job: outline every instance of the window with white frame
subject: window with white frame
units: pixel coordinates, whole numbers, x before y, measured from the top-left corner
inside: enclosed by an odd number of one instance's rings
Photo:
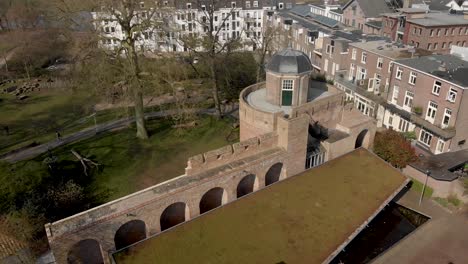
[[[396,74],[396,79],[401,80],[403,72],[403,70],[399,67],[397,67]]]
[[[399,88],[398,86],[394,86],[393,90],[392,99],[392,103],[396,104],[398,100],[399,94]]]
[[[393,116],[389,116],[388,119],[388,123],[389,127],[393,127]]]
[[[378,69],[382,69],[383,67],[383,58],[378,58],[377,63],[377,67]]]
[[[413,105],[414,93],[409,91],[406,91],[406,93],[404,101],[404,105],[407,109],[411,110]]]
[[[367,75],[367,73],[366,68],[363,68],[359,67],[359,69],[360,69],[358,74],[359,74],[358,78],[359,80],[363,80],[366,79]]]
[[[408,132],[409,128],[409,122],[401,118],[400,119],[400,120],[398,128],[401,132]]]
[[[437,143],[436,150],[436,154],[438,154],[444,152],[445,142],[443,140],[439,139]]]
[[[290,79],[286,79],[282,81],[282,90],[286,90],[291,91],[293,90],[293,80]]]
[[[416,73],[411,71],[410,74],[409,80],[408,82],[413,85],[417,84],[416,83],[417,78],[417,74]]]
[[[429,101],[428,106],[426,117],[427,120],[433,123],[435,118],[438,106],[435,102]]]
[[[367,53],[366,52],[362,52],[361,61],[361,62],[365,64],[367,60]]]
[[[245,4],[246,8],[250,8],[250,1],[246,1]]]
[[[352,58],[350,59],[355,60],[356,60],[357,51],[354,47],[352,50]]]
[[[393,68],[393,62],[390,62],[388,68],[388,73],[390,73]]]
[[[187,9],[191,9],[192,6],[191,3],[187,3],[186,5]]]
[[[232,8],[236,8],[236,2],[231,2],[231,6]]]
[[[429,146],[431,145],[431,141],[433,136],[432,134],[423,129],[422,128],[420,133],[419,140],[419,141],[423,143],[424,145]]]
[[[440,94],[440,92],[442,84],[441,82],[436,80],[434,83],[434,85],[432,91],[433,94],[438,95]]]
[[[258,7],[258,1],[253,1],[253,7]]]
[[[450,89],[447,95],[447,100],[450,102],[455,102],[457,94],[457,91],[455,89],[451,88]]]
[[[449,125],[452,112],[451,109],[447,108],[445,108],[444,114],[442,122],[442,126],[443,128],[447,128]]]

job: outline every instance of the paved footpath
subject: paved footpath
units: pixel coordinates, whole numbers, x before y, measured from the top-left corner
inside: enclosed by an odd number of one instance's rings
[[[43,144],[16,152],[11,152],[3,156],[1,159],[12,163],[33,158],[48,151],[56,148],[60,146],[68,144],[94,136],[98,133],[124,128],[136,120],[132,117],[112,121],[98,125],[97,127],[90,127],[69,135],[64,136],[59,140],[53,140]],[[163,111],[153,112],[145,114],[145,118],[149,119],[165,117],[174,114],[175,110]],[[214,108],[212,109],[197,109],[191,110],[201,114],[215,114]],[[237,106],[234,106],[225,114],[234,116],[237,111]]]
[[[414,192],[408,192],[398,203],[433,217],[431,219],[375,260],[370,263],[375,264],[411,264],[415,263],[430,264],[463,264],[468,263],[468,208],[451,214],[432,200],[428,199],[424,200],[421,206],[418,205],[419,195]]]

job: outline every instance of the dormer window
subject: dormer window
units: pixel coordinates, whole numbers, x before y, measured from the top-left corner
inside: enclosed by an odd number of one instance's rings
[[[231,2],[231,6],[232,8],[236,8],[236,2]]]
[[[192,7],[191,3],[187,3],[187,5],[186,3],[187,9],[191,9]]]
[[[145,8],[145,3],[144,2],[140,2],[140,8]]]

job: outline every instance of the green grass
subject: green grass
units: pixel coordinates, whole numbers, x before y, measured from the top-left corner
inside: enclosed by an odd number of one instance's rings
[[[423,188],[423,183],[420,182],[416,180],[412,179],[412,182],[410,190],[412,190],[418,193],[421,193]],[[426,185],[426,187],[424,193],[424,197],[430,198],[431,196],[432,198],[433,190],[433,189]]]
[[[61,160],[78,161],[69,151],[72,149],[100,164],[102,168],[100,172],[95,173],[88,188],[92,196],[101,197],[100,204],[183,174],[185,169],[188,157],[232,143],[226,139],[232,129],[231,120],[218,121],[210,117],[200,119],[198,126],[181,134],[179,130],[171,129],[171,122],[167,120],[157,120],[148,122],[148,129],[151,136],[148,141],[136,140],[134,127],[112,132],[101,134],[95,137],[56,149],[51,152]],[[47,173],[47,168],[42,162],[47,155],[43,155],[32,160],[19,162],[13,165],[3,164],[8,167],[0,169],[0,183],[3,187],[0,191],[0,196],[8,195],[5,190],[10,186],[14,186],[22,181],[22,188],[34,189],[40,183]],[[12,169],[14,170],[14,178],[7,172]]]
[[[189,157],[201,153],[232,143],[225,140],[231,129],[230,121],[217,121],[212,118],[201,119],[200,125],[196,128],[182,134],[171,128],[171,123],[167,121],[157,122],[150,122],[148,127],[151,137],[147,142],[135,139],[135,132],[133,128],[100,136],[97,140],[92,139],[68,146],[64,149],[58,151],[59,155],[67,155],[71,158],[68,150],[74,148],[81,154],[92,158],[98,162],[104,164],[104,171],[97,175],[93,185],[98,190],[109,190],[109,200],[117,198],[170,179],[183,174]]]
[[[30,97],[22,101],[16,99],[15,96],[7,94],[0,94],[0,154],[28,145],[34,142],[39,144],[54,139],[56,130],[60,131],[62,135],[74,132],[84,127],[92,126],[95,120],[82,118],[92,113],[93,100],[88,94],[69,91],[44,91],[27,94]],[[4,126],[8,126],[10,135],[5,135]]]
[[[455,196],[451,195],[451,196],[446,197],[448,198],[435,197],[434,200],[443,206],[447,208],[458,207],[461,205],[462,205],[462,201],[460,200]]]
[[[359,150],[333,160],[313,169],[247,196],[152,238],[116,255],[117,263],[270,263],[320,263],[342,243],[400,186],[405,182],[406,177],[364,149]]]

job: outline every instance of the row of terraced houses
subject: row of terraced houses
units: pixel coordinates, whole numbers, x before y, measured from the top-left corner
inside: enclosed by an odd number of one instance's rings
[[[467,99],[468,77],[468,63],[459,56],[450,53],[452,49],[468,47],[468,14],[463,11],[463,3],[456,7],[453,1],[444,1],[431,4],[415,0],[351,0],[341,7],[336,1],[325,0],[323,4],[296,5],[294,1],[272,0],[248,1],[219,1],[212,30],[216,31],[221,28],[220,41],[226,41],[232,38],[241,38],[245,50],[254,50],[263,37],[262,29],[272,27],[280,29],[276,49],[288,45],[307,54],[311,60],[315,72],[333,80],[338,88],[346,91],[348,99],[354,101],[355,107],[365,114],[376,118],[379,126],[403,132],[415,132],[417,146],[433,154],[462,150],[468,147],[468,104]],[[156,16],[167,21],[176,29],[162,34],[142,32],[140,48],[155,52],[182,52],[188,49],[177,39],[184,34],[205,34],[207,30],[200,22],[206,14],[206,3],[202,1],[141,1],[142,17],[147,9],[160,8],[172,9],[171,15],[164,17],[163,13],[156,12]],[[99,21],[97,25],[103,32],[102,47],[111,48],[119,45],[118,39],[124,39],[119,26],[110,18]],[[101,12],[96,12],[93,17],[106,16]]]

